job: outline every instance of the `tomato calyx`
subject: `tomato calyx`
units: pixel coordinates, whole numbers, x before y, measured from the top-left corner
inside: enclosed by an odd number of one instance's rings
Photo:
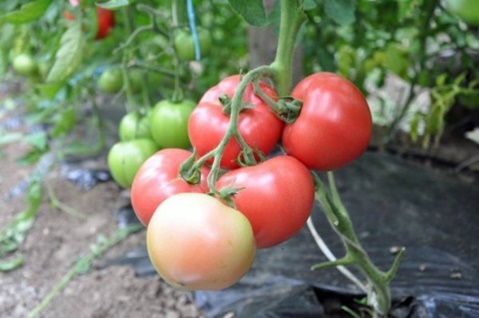
[[[235,209],[236,209],[236,205],[233,199],[234,196],[238,194],[238,192],[245,188],[243,187],[233,187],[233,183],[231,185],[227,187],[220,190],[215,190],[210,192],[209,194],[212,195],[216,197],[225,204]]]
[[[244,146],[246,147],[243,147],[236,160],[236,161],[240,167],[244,167],[257,165],[259,163],[264,161],[265,157],[263,153],[258,149],[253,149],[248,146]]]
[[[201,167],[199,167],[195,164],[196,162],[196,152],[194,151],[192,155],[185,161],[180,165],[179,173],[180,177],[188,183],[194,185],[200,184],[201,180]]]
[[[254,89],[256,94],[267,103],[277,116],[283,121],[288,124],[293,123],[299,115],[303,104],[301,100],[297,100],[290,96],[280,97],[277,102],[263,92],[258,83],[255,80],[254,85]]]

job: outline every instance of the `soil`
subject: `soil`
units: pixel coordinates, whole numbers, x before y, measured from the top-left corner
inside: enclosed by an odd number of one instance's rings
[[[66,179],[63,175],[62,166],[58,166],[44,179],[59,201],[79,213],[81,217],[74,216],[54,207],[46,195],[38,212],[33,225],[18,251],[24,258],[24,266],[9,272],[0,272],[0,317],[26,317],[57,286],[64,275],[72,269],[79,257],[89,254],[91,246],[102,236],[109,238],[118,228],[118,221],[115,212],[121,207],[128,203],[128,194],[121,190],[113,181],[100,183],[88,190],[84,190]],[[39,317],[60,317],[83,318],[106,317],[160,317],[165,318],[202,317],[202,312],[193,304],[191,293],[175,290],[169,287],[156,276],[140,278],[135,276],[133,268],[127,265],[101,266],[106,261],[120,256],[134,247],[145,244],[145,231],[143,230],[129,236],[123,241],[95,260],[91,270],[74,278],[66,286],[41,313]],[[26,208],[25,197],[25,182],[32,172],[33,166],[21,166],[15,161],[29,150],[28,146],[21,142],[15,142],[0,148],[0,228],[2,228],[18,214]],[[106,156],[101,157],[81,162],[82,166],[95,169],[107,169]],[[0,127],[12,115],[0,106]],[[21,125],[14,130],[23,130]],[[0,102],[2,99],[2,92],[0,88]]]
[[[96,242],[100,236],[109,237],[118,229],[118,221],[115,212],[128,203],[128,194],[111,181],[100,183],[87,191],[65,179],[61,166],[57,166],[47,175],[46,182],[60,202],[80,213],[82,217],[74,216],[53,206],[46,196],[40,208],[33,226],[18,250],[26,259],[22,267],[10,272],[0,272],[0,317],[25,317],[57,286],[64,275],[72,268],[79,257],[90,253],[90,246]],[[114,317],[161,317],[172,318],[204,316],[192,300],[192,293],[171,289],[156,276],[150,277],[136,277],[132,267],[126,265],[102,266],[107,260],[119,257],[132,248],[145,243],[145,230],[131,235],[94,261],[92,269],[72,279],[41,313],[39,317],[69,317],[73,318]],[[17,191],[12,196],[12,189],[22,190],[22,185],[32,172],[33,167],[20,165],[15,161],[28,151],[29,147],[21,142],[15,142],[0,148],[0,229],[26,207],[24,191]],[[457,150],[457,142],[449,142],[451,148],[445,147],[433,153],[402,147],[400,142],[388,150],[406,158],[412,159],[422,165],[440,169],[448,173],[458,173],[453,168],[479,153],[479,147],[471,142]],[[106,155],[80,162],[82,166],[97,169],[107,169]],[[460,171],[460,176],[477,185],[477,165],[470,169],[466,167]],[[11,114],[3,111],[0,103],[0,127]],[[0,102],[5,98],[6,91],[0,90]],[[26,128],[20,125],[16,130]]]

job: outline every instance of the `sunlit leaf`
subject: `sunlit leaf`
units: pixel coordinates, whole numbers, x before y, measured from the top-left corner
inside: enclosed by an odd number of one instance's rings
[[[229,0],[229,3],[238,14],[243,17],[244,20],[251,25],[256,26],[264,26],[268,24],[268,18],[262,0]]]
[[[62,36],[60,46],[56,54],[56,60],[47,77],[46,82],[51,83],[62,82],[71,76],[77,68],[81,61],[83,49],[85,43],[81,28],[81,24],[77,22],[70,25],[70,26]]]
[[[21,6],[19,10],[12,11],[0,16],[0,25],[5,23],[20,24],[30,22],[39,18],[43,15],[53,0],[35,0],[37,1],[32,1],[25,4]]]
[[[341,25],[349,24],[355,21],[355,17],[356,1],[354,0],[325,0],[324,4],[325,6],[325,11],[326,15],[332,19],[337,23]]]

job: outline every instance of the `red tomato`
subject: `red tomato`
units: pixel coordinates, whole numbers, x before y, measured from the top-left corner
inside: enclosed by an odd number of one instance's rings
[[[105,38],[109,34],[111,29],[115,24],[115,19],[114,12],[110,10],[102,8],[103,7],[96,6],[98,20],[97,21],[97,27],[98,27],[95,39],[99,40]],[[75,16],[71,12],[65,11],[63,13],[63,17],[67,20],[71,21],[75,20]],[[81,0],[69,0],[69,3],[74,7],[78,6]]]
[[[193,154],[189,151],[182,149],[169,148],[158,151],[144,162],[136,174],[131,187],[131,202],[134,210],[139,220],[146,226],[149,222],[156,208],[168,197],[178,193],[189,192],[196,192],[205,193],[209,191],[206,182],[206,178],[209,172],[207,168],[202,169],[201,183],[197,185],[190,184],[179,176],[179,169],[181,164]]]
[[[164,201],[155,212],[148,226],[147,233],[147,250],[152,263],[159,274],[167,283],[176,288],[194,290],[216,290],[229,287],[239,280],[249,269],[254,261],[255,251],[253,232],[249,223],[245,216],[236,210],[225,205],[218,200],[206,194],[190,193],[181,193],[173,196]]]
[[[248,218],[253,228],[257,247],[262,248],[271,247],[280,243],[295,235],[303,226],[310,214],[314,200],[314,183],[309,170],[299,161],[293,157],[283,155],[268,160],[255,166],[246,167],[230,171],[218,179],[217,186],[218,191],[225,188],[241,188],[233,198],[236,208]]]
[[[223,93],[232,98],[240,81],[240,75],[234,75],[224,79],[217,85],[209,89],[204,95],[190,116],[188,124],[188,133],[191,143],[200,157],[216,147],[224,136],[228,126],[230,117],[223,112],[223,106],[219,100],[219,98]],[[254,149],[261,151],[265,155],[271,152],[276,144],[279,140],[283,127],[283,123],[260,97],[254,93],[253,85],[250,83],[247,88],[243,97],[244,102],[253,106],[252,108],[242,110],[239,116],[239,120],[238,129],[248,145]],[[239,166],[236,161],[241,149],[236,139],[232,138],[226,146],[221,161],[221,167],[229,169],[233,169]],[[263,91],[273,99],[277,99],[277,93],[269,86],[263,82],[259,85]]]
[[[368,104],[362,93],[353,83],[338,75],[331,73],[324,72],[310,75],[298,83],[291,94],[294,98],[304,101],[299,117],[293,123],[286,126],[283,132],[282,141],[285,150],[288,154],[297,158],[309,168],[324,171],[337,169],[352,162],[364,153],[369,143],[372,131],[372,118]]]
[[[115,19],[114,12],[110,10],[97,6],[96,9],[97,9],[98,19],[98,28],[95,39],[102,39],[106,37],[108,35],[115,24]]]

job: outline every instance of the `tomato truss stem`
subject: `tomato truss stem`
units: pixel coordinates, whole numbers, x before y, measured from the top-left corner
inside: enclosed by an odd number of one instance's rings
[[[232,99],[231,100],[230,121],[226,132],[219,144],[214,149],[207,153],[197,160],[195,166],[200,167],[205,164],[207,160],[214,158],[210,172],[207,178],[208,187],[212,193],[217,193],[215,184],[218,178],[220,167],[220,162],[226,146],[231,138],[235,138],[243,150],[243,153],[249,153],[254,154],[254,150],[249,146],[239,132],[238,129],[239,114],[242,108],[243,102],[242,98],[247,87],[250,83],[255,81],[260,78],[265,77],[270,77],[274,71],[271,67],[264,65],[256,68],[250,71],[243,76]],[[244,158],[246,162],[251,159]]]
[[[332,172],[327,172],[329,187],[329,190],[317,175],[313,173],[317,187],[316,194],[316,199],[319,203],[332,227],[340,237],[346,249],[346,254],[343,258],[333,260],[313,266],[313,269],[317,269],[334,266],[355,265],[363,273],[367,280],[366,290],[368,303],[374,310],[376,316],[381,317],[387,315],[391,305],[391,298],[389,284],[398,269],[399,263],[404,253],[405,249],[400,249],[390,269],[386,272],[380,270],[373,264],[368,255],[361,245],[354,230],[353,225],[347,210],[341,201]]]

